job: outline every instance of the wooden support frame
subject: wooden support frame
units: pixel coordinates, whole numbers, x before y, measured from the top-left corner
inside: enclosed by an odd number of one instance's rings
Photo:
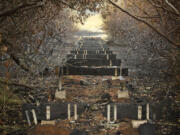
[[[98,67],[100,68],[94,67],[82,67],[66,66],[62,66],[64,67],[60,67],[60,72],[59,74],[60,76],[65,75],[87,75],[102,76],[116,76],[114,75],[119,76],[120,74],[120,68],[116,67]],[[122,76],[128,76],[128,69],[126,68],[122,68]],[[63,74],[62,72],[63,70]],[[116,71],[116,75],[115,73]]]

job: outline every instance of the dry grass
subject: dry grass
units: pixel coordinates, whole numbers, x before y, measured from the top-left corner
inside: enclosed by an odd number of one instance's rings
[[[28,135],[68,135],[71,133],[69,131],[61,128],[56,127],[56,126],[49,125],[45,125],[41,126],[39,125],[37,126],[28,133]]]
[[[131,124],[131,120],[127,120],[129,119],[125,120],[129,122],[122,122],[120,125],[119,129],[122,133],[124,135],[139,135],[138,129],[134,129]]]

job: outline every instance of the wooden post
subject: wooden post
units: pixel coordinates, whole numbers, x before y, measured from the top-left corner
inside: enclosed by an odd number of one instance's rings
[[[110,60],[110,66],[112,66],[112,60]]]
[[[71,120],[71,104],[68,104],[68,108],[67,112],[68,116],[68,120],[71,122],[75,122],[78,118],[77,111],[77,104],[74,104],[74,120]]]
[[[50,120],[50,106],[46,106],[46,119],[49,120]]]
[[[150,119],[149,115],[150,107],[149,109],[149,104],[146,104],[146,119],[149,120]]]
[[[62,90],[62,74],[59,78],[59,90]]]
[[[114,122],[118,121],[117,120],[117,105],[114,105]]]
[[[76,122],[77,118],[77,104],[74,104],[74,119]]]
[[[36,125],[38,124],[36,114],[34,109],[32,109],[32,113],[35,126]]]
[[[138,120],[141,120],[142,118],[142,106],[138,106]]]
[[[116,67],[115,72],[115,76],[118,76],[118,72],[117,74],[118,69]]]
[[[120,66],[120,76],[122,76],[122,63]]]
[[[59,75],[59,79],[58,86],[59,90],[62,90],[62,83],[63,73],[64,75],[63,67],[62,67],[59,72],[60,72]]]
[[[110,107],[112,106],[108,105],[107,106],[107,122],[110,123]]]
[[[28,125],[31,126],[31,122],[29,116],[28,110],[26,110],[25,113]]]
[[[68,111],[67,109],[68,113],[68,120],[71,120],[71,106],[72,105],[68,104]]]
[[[109,54],[107,54],[107,60],[109,60]]]

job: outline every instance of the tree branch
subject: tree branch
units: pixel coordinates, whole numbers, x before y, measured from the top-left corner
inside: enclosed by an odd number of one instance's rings
[[[149,16],[150,16],[147,12],[135,4],[134,2],[129,2],[132,4],[142,12],[146,15]]]
[[[22,3],[18,6],[13,9],[8,10],[0,13],[0,17],[2,17],[9,16],[14,14],[21,9],[26,8],[35,7],[39,7],[44,5],[44,2],[40,2],[36,3]]]
[[[21,62],[13,53],[11,53],[9,54],[11,59],[19,66],[25,71],[27,72],[31,72],[30,69],[23,64]]]
[[[3,39],[2,42],[4,44],[8,46],[8,49],[6,53],[8,54],[13,61],[25,71],[28,72],[32,73],[30,69],[22,63],[20,59],[14,54],[12,48],[13,50],[13,48],[12,44],[7,41]]]
[[[73,6],[66,2],[62,0],[57,0],[64,5],[65,5],[70,8],[77,11],[77,9],[73,7]]]
[[[160,16],[136,16],[136,17],[144,19],[151,19],[156,18],[160,18]]]
[[[179,15],[180,15],[179,11],[167,0],[165,0],[166,3]]]
[[[33,90],[38,89],[43,89],[44,90],[48,88],[45,87],[39,87],[35,86],[37,87],[28,85],[15,82],[12,81],[8,81],[0,80],[0,83],[4,84],[9,85],[20,87],[22,87]]]
[[[129,16],[142,23],[143,23],[154,31],[158,34],[165,39],[174,46],[180,48],[180,43],[177,43],[173,41],[169,38],[163,33],[158,30],[153,26],[147,22],[136,17],[129,12],[125,10],[115,3],[110,0],[107,0],[110,4],[117,8]]]
[[[0,83],[2,83],[8,85],[12,85],[16,86],[23,87],[30,89],[35,89],[35,87],[29,86],[24,84],[20,84],[15,82],[11,82],[7,81],[9,82],[1,80],[0,79]]]
[[[180,15],[175,12],[165,8],[159,5],[158,5],[153,2],[148,0],[154,7],[162,9],[174,15],[179,16],[180,16]]]

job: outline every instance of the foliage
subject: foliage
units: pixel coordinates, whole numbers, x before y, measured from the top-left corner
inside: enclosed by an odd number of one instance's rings
[[[143,57],[144,66],[138,65],[138,68],[141,68],[140,73],[145,68],[143,67],[150,66],[149,70],[157,70],[156,74],[163,73],[164,75],[164,81],[168,87],[168,89],[162,89],[157,92],[163,91],[167,94],[163,100],[169,102],[167,114],[170,116],[176,116],[175,119],[179,113],[180,89],[180,45],[179,47],[180,39],[180,19],[179,21],[180,15],[179,13],[180,9],[180,2],[173,0],[163,0],[165,1],[157,0],[142,0],[138,1],[134,0],[126,0],[123,4],[116,1],[115,4],[117,5],[116,7],[111,4],[105,9],[102,12],[105,24],[104,29],[109,35],[112,41],[122,42],[126,41],[133,50],[133,54],[135,57],[135,52],[139,52],[139,59]],[[144,49],[147,53],[148,58],[145,58],[139,50]],[[172,117],[168,120],[168,115],[165,120],[172,121]],[[149,25],[144,25],[146,21]],[[120,11],[118,7],[123,8]],[[165,36],[162,39],[162,34]],[[150,75],[145,76],[150,78]],[[156,97],[161,96],[157,94]],[[152,29],[153,26],[156,30]],[[145,27],[150,25],[151,27]],[[136,62],[142,60],[136,60]],[[157,33],[160,32],[161,34]]]
[[[164,1],[156,0],[148,1],[150,0],[145,0],[137,1],[133,0],[123,1],[124,3],[124,7],[123,7],[117,3],[114,2],[110,0],[108,0],[108,1],[112,7],[121,11],[127,15],[134,19],[138,22],[143,24],[146,26],[147,26],[157,33],[162,37],[168,41],[168,42],[177,47],[180,47],[179,28],[179,20],[178,18],[180,17],[179,10],[179,2],[176,2],[172,0],[170,1],[166,0]],[[172,10],[173,8],[173,12]]]
[[[180,4],[178,1],[170,0],[161,1],[159,0],[150,0],[152,1],[144,0],[139,1],[131,0],[126,1],[121,1],[121,3],[118,1],[109,4],[102,12],[104,19],[105,24],[104,28],[108,34],[112,37],[112,40],[118,40],[122,41],[123,40],[128,41],[129,45],[134,46],[134,48],[139,48],[136,46],[146,46],[148,49],[148,43],[154,53],[156,52],[165,59],[169,61],[169,66],[166,72],[169,76],[173,76],[173,78],[178,78],[180,74],[179,69],[180,69],[179,64],[180,63],[179,58],[179,47],[178,45],[180,41],[180,29],[179,25],[180,21],[178,18],[180,17],[179,10],[180,12]],[[161,33],[159,36],[154,33],[154,29]],[[147,28],[144,22],[147,22],[150,29]],[[163,40],[161,34],[163,34],[166,40]],[[176,79],[178,85],[179,83],[178,79]],[[120,12],[121,7],[123,12]],[[173,43],[175,47],[172,47]],[[152,32],[152,27],[154,28]],[[170,44],[168,43],[170,39]],[[113,4],[118,5],[114,6]],[[113,1],[108,0],[111,2]]]
[[[26,71],[32,72],[29,66],[25,61],[32,61],[31,64],[35,64],[32,60],[28,58],[29,53],[36,53],[43,44],[46,44],[47,39],[54,36],[55,34],[60,36],[68,35],[65,33],[71,33],[73,28],[73,23],[79,21],[83,22],[84,17],[86,17],[87,13],[86,11],[89,10],[95,12],[99,12],[103,8],[104,10],[102,12],[104,16],[110,15],[113,11],[118,13],[119,11],[116,6],[111,3],[109,5],[103,0],[79,0],[81,1],[73,0],[13,0],[13,3],[9,0],[6,1],[2,0],[0,2],[0,24],[1,28],[0,31],[1,39],[0,47],[4,52],[8,54],[13,61]],[[131,17],[135,18],[137,20],[146,24],[165,38],[172,43],[176,43],[180,41],[179,30],[179,2],[172,0],[167,0],[163,1],[159,0],[143,0],[139,1],[131,0],[124,0],[124,8],[126,14],[133,13]],[[119,34],[123,35],[125,31],[118,29],[115,31],[110,30],[113,32],[112,37],[115,37]],[[109,23],[111,20],[114,28],[118,24],[118,20],[116,24],[110,18]],[[115,0],[116,4],[120,4],[118,0]],[[76,13],[72,15],[72,10]],[[108,0],[108,2],[113,2],[110,0]],[[69,7],[71,10],[67,11]],[[66,23],[71,21],[72,23]],[[30,50],[29,52],[26,50]]]
[[[0,25],[1,29],[0,30],[1,40],[0,47],[2,52],[9,55],[11,59],[23,69],[29,72],[33,72],[27,63],[27,61],[31,61],[31,65],[36,63],[28,56],[39,52],[39,48],[48,42],[48,38],[52,38],[57,35],[62,38],[73,31],[73,23],[70,22],[72,17],[69,10],[63,8],[63,4],[58,4],[57,1],[53,0],[42,1],[42,0],[14,0],[13,3],[10,1],[5,1],[1,0],[0,5]]]
[[[10,105],[10,106],[13,105],[21,104],[21,102],[18,96],[13,93],[12,90],[11,91],[7,85],[5,86],[2,85],[0,89],[0,103],[1,107],[0,108],[4,108],[5,106]]]

